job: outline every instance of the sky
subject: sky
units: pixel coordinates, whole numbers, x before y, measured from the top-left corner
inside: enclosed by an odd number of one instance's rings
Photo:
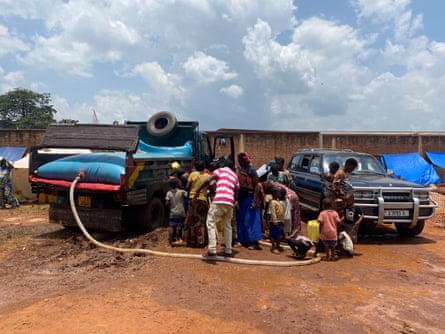
[[[100,123],[144,121],[158,111],[171,111],[179,121],[199,121],[201,130],[234,129],[300,131],[441,131],[445,128],[444,98],[445,88],[445,31],[440,24],[445,2],[433,0],[121,0],[0,0],[0,95],[18,87],[51,94],[56,120],[71,119],[86,123],[94,122],[94,111]]]

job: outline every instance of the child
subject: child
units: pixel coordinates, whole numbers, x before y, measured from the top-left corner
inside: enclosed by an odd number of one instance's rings
[[[172,248],[174,241],[179,241],[179,243],[182,243],[182,233],[185,217],[184,201],[187,195],[186,191],[182,189],[178,189],[180,182],[177,178],[173,178],[169,180],[170,190],[167,192],[165,200],[167,205],[170,209],[169,214],[169,227],[168,246]]]
[[[326,256],[321,259],[328,261],[335,261],[339,258],[335,253],[335,249],[337,245],[337,241],[338,235],[337,230],[340,222],[340,218],[337,212],[332,209],[332,202],[330,198],[325,198],[322,202],[322,206],[323,210],[321,211],[317,219],[320,224],[320,239],[323,243],[326,249]]]
[[[287,193],[285,188],[280,188],[281,194],[280,201],[284,211],[284,216],[282,230],[282,234],[286,240],[290,235],[292,231],[291,207],[291,205],[290,200],[286,197]]]
[[[292,233],[290,235],[289,239],[287,239],[288,244],[293,251],[294,251],[296,258],[301,260],[306,258],[306,254],[310,248],[314,247],[315,249],[313,254],[313,258],[317,256],[317,252],[316,245],[312,240],[305,236],[301,235],[299,235],[299,231],[298,229],[294,229]]]
[[[363,215],[361,209],[354,205],[354,195],[351,193],[346,194],[344,199],[345,205],[344,211],[341,224],[339,228],[339,232],[343,231],[347,232],[351,239],[353,243],[357,243],[358,237],[358,231],[359,225],[363,219]]]
[[[280,246],[281,236],[281,227],[283,226],[284,216],[284,210],[282,205],[280,201],[281,195],[281,191],[279,188],[275,188],[272,193],[273,198],[270,203],[270,214],[271,214],[269,226],[270,238],[272,244],[271,251],[274,254],[279,254],[284,249]]]

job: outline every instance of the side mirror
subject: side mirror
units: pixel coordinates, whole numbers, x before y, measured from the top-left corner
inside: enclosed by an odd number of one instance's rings
[[[394,171],[391,169],[387,169],[386,174],[387,176],[392,177],[394,176]]]

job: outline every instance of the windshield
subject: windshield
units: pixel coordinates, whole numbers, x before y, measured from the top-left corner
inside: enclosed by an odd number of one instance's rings
[[[385,173],[384,169],[375,157],[371,155],[365,154],[359,154],[351,152],[342,152],[340,153],[331,153],[325,154],[323,162],[323,170],[326,174],[329,170],[328,166],[330,163],[335,161],[339,163],[340,167],[344,166],[346,160],[350,158],[357,159],[358,165],[352,174],[363,174],[365,173],[380,174],[384,175]]]

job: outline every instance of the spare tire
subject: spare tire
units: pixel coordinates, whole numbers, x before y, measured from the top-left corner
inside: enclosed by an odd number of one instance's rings
[[[175,116],[171,113],[166,111],[162,111],[157,113],[150,117],[147,123],[146,127],[149,134],[153,136],[157,136],[157,137],[170,135],[176,128],[177,124],[177,120]]]

